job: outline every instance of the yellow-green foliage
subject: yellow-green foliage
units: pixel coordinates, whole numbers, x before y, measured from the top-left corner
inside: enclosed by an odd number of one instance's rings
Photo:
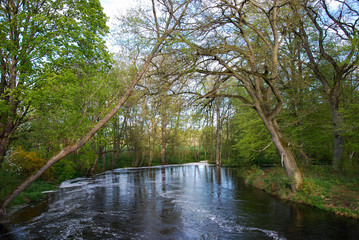
[[[18,147],[11,155],[10,157],[9,168],[13,170],[15,170],[26,176],[29,176],[42,167],[46,162],[46,160],[40,157],[38,153],[34,152],[28,152],[24,150],[20,147]],[[53,177],[53,172],[51,169],[47,171],[40,177],[43,179],[47,180],[51,180]]]

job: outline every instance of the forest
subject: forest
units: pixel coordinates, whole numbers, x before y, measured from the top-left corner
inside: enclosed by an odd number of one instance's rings
[[[343,1],[339,0],[156,0],[148,1],[117,18],[111,27],[99,0],[61,0],[49,1],[1,0],[0,5],[0,183],[0,200],[2,210],[35,181],[57,183],[80,176],[91,176],[97,173],[122,167],[135,167],[174,164],[207,160],[212,164],[248,169],[258,166],[278,166],[284,169],[292,192],[300,191],[305,186],[306,170],[316,166],[325,168],[339,175],[357,178],[359,170],[359,3],[354,0]],[[117,48],[115,53],[109,51],[105,41],[110,41]]]

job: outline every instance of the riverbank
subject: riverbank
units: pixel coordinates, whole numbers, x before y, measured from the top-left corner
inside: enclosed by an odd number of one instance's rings
[[[35,202],[41,200],[44,196],[43,192],[53,190],[57,188],[57,184],[55,183],[41,180],[37,180],[32,184],[24,191],[17,197],[14,200],[10,205],[9,208],[19,205],[27,204],[31,202]],[[18,175],[13,173],[4,171],[0,171],[0,203],[4,200],[6,196],[10,194],[13,189],[24,181],[24,177]]]
[[[342,175],[333,171],[331,167],[321,166],[312,166],[302,170],[304,177],[304,184],[302,189],[295,194],[291,192],[289,179],[287,177],[284,168],[277,167],[263,170],[257,167],[253,167],[249,169],[245,169],[239,170],[239,175],[245,179],[246,183],[250,185],[282,199],[312,206],[332,212],[336,214],[358,219],[359,217],[359,179],[356,177],[350,177]]]
[[[54,190],[58,188],[61,183],[58,179],[55,183],[55,181],[47,181],[38,179],[40,180],[37,180],[15,198],[13,202],[8,206],[7,210],[11,209],[16,206],[23,206],[27,204],[35,203],[44,198],[45,192]],[[10,172],[5,170],[0,170],[0,203],[2,203],[5,199],[13,190],[25,180],[25,176],[14,172]],[[174,166],[182,164],[194,165],[207,165],[209,161],[199,161],[201,162],[179,163],[173,163]],[[154,162],[154,165],[150,167],[161,167],[160,162]],[[142,167],[134,167],[135,169],[140,168],[150,168],[147,166]],[[170,165],[164,165],[167,166],[172,166]],[[122,167],[125,169],[127,167]],[[133,167],[128,167],[129,169]],[[77,176],[80,177],[80,175]]]

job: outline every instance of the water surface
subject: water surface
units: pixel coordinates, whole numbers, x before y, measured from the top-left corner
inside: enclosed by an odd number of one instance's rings
[[[49,194],[44,201],[36,205],[26,207],[9,214],[0,227],[0,239],[359,239],[359,225],[356,221],[334,215],[318,209],[299,205],[284,203],[259,190],[246,186],[241,178],[237,177],[232,169],[224,168],[217,168],[213,166],[200,164],[201,165],[186,165],[146,168],[120,169],[98,175],[92,178],[81,178],[64,182],[58,191]]]

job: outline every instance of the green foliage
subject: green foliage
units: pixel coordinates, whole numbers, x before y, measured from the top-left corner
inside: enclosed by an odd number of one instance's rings
[[[86,96],[94,92],[94,87],[99,82],[98,78],[103,79],[102,74],[110,69],[111,57],[107,50],[103,39],[108,31],[106,24],[107,19],[98,0],[85,1],[71,0],[58,0],[54,1],[6,1],[1,4],[0,15],[0,56],[1,60],[0,113],[0,133],[2,148],[7,149],[15,138],[22,142],[14,145],[21,146],[28,151],[34,151],[31,145],[36,145],[37,150],[47,157],[61,148],[61,144],[66,144],[81,131],[77,126],[81,121],[81,113],[84,113]],[[63,134],[64,138],[59,141],[55,133]],[[42,145],[37,139],[43,139],[43,143],[50,143],[51,147],[46,144]],[[3,160],[4,150],[0,157],[0,164]],[[33,124],[29,121],[38,121]],[[47,139],[42,137],[52,136]],[[40,135],[39,131],[44,130]],[[21,131],[17,131],[19,127]]]
[[[283,129],[283,134],[292,146],[298,159],[304,159],[300,151],[305,152],[308,157],[312,159],[311,164],[331,164],[332,159],[333,143],[332,137],[333,126],[331,120],[331,113],[327,102],[317,101],[323,97],[313,92],[308,92],[308,94],[302,95],[299,104],[301,105],[293,106],[299,103],[292,103],[296,100],[292,98],[288,98],[288,107],[284,109],[278,120],[280,122],[285,126]]]
[[[53,183],[49,182],[40,181],[36,181],[28,188],[23,192],[12,202],[11,206],[21,204],[27,203],[32,201],[36,201],[40,199],[45,195],[41,192],[55,189],[57,187]],[[0,202],[15,189],[15,187],[22,183],[23,180],[25,180],[25,176],[17,173],[16,172],[12,172],[6,169],[2,169],[4,170],[0,170]]]
[[[74,178],[76,174],[76,164],[72,161],[68,159],[63,159],[54,165],[55,170],[57,177],[57,178],[60,182]]]
[[[11,172],[15,172],[19,173],[24,176],[30,176],[43,166],[46,162],[46,160],[40,157],[38,153],[34,152],[28,152],[24,150],[20,147],[17,148],[17,149],[13,151],[9,158],[5,161],[4,165],[4,169]],[[53,177],[53,171],[54,170],[50,169],[44,173],[41,177],[42,179],[51,180]]]
[[[16,172],[10,171],[8,170],[10,169],[3,169],[1,170],[0,171],[0,177],[1,181],[0,182],[0,202],[9,194],[11,193],[14,188],[15,187],[19,185],[25,178],[24,176]]]
[[[234,142],[233,149],[236,156],[236,160],[239,165],[257,164],[270,163],[279,163],[279,157],[276,151],[276,149],[273,143],[271,143],[271,137],[259,116],[254,110],[243,104],[237,102],[236,106],[237,110],[233,118],[234,138]]]
[[[240,176],[244,177],[249,184],[256,187],[264,190],[269,193],[284,199],[306,204],[330,211],[331,211],[337,214],[357,218],[359,217],[359,181],[357,177],[349,177],[334,171],[330,166],[311,166],[302,170],[305,177],[303,187],[297,192],[293,194],[290,190],[290,184],[285,171],[283,168],[274,168],[263,170],[256,168],[250,171],[241,171]]]
[[[343,108],[341,112],[343,117],[343,121],[342,128],[344,137],[345,135],[346,143],[347,157],[343,167],[347,171],[352,171],[351,174],[359,173],[352,170],[359,169],[359,158],[357,154],[359,153],[359,119],[359,102],[357,102],[350,104]],[[356,152],[356,156],[354,155]]]
[[[37,201],[43,198],[45,196],[42,192],[56,189],[56,185],[52,184],[53,183],[45,182],[38,181],[36,182],[35,182],[18,196],[14,199],[14,201],[9,205],[12,206],[27,203]]]

